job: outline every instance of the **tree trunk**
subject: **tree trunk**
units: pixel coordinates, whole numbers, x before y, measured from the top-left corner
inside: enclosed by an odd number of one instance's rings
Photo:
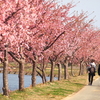
[[[24,66],[25,62],[24,59],[21,59],[20,63],[19,64],[19,90],[24,90]]]
[[[47,80],[46,79],[45,73],[44,69],[42,69],[42,73],[43,79],[42,78],[44,84],[45,83],[46,83]]]
[[[84,69],[85,71],[84,67],[84,63],[83,65],[84,61],[84,59],[83,57],[80,61],[80,66],[79,75],[83,75],[84,73]]]
[[[81,75],[84,75],[84,66],[82,62],[82,66]]]
[[[23,48],[24,47],[20,46],[20,53],[19,51],[20,55],[19,68],[19,90],[24,90],[24,70],[25,64],[25,60],[23,52]]]
[[[32,87],[36,86],[36,62],[32,60],[33,67],[32,74]]]
[[[61,80],[62,72],[62,68],[61,63],[58,63],[58,80],[60,81]]]
[[[43,73],[43,69],[42,69],[39,67],[36,68],[40,70],[38,71],[37,69],[36,71],[38,74],[42,79],[42,83],[44,84],[45,82]],[[39,71],[40,71],[40,72],[39,73]],[[42,73],[42,74],[41,75],[41,73]]]
[[[86,72],[86,66],[83,60],[82,63],[82,74],[83,76]]]
[[[51,67],[50,78],[50,82],[53,82],[54,80],[54,70],[55,62],[51,61]]]
[[[74,76],[73,69],[73,64],[71,64],[71,75]]]
[[[64,79],[68,79],[69,75],[68,70],[68,62],[67,60],[64,64]]]
[[[7,70],[8,64],[8,60],[7,47],[5,51],[4,49],[4,56],[3,69],[3,89],[2,87],[3,91],[3,95],[4,95],[8,96],[9,94],[8,90],[9,92],[8,87],[8,74]]]
[[[44,67],[41,66],[41,68],[39,67],[36,68],[40,70],[38,71],[37,69],[36,71],[41,78],[42,78],[42,82],[43,84],[46,83],[46,78],[44,70]],[[39,73],[39,71],[40,71],[40,72]]]
[[[43,80],[45,82],[47,82],[46,77],[45,70],[44,72],[45,68],[45,62],[43,58],[43,66],[42,70]]]
[[[81,75],[82,65],[80,60],[80,64],[79,68],[80,66],[79,73],[79,77]]]
[[[84,69],[83,61],[80,61],[80,66],[79,75],[83,75],[84,73],[85,67]]]

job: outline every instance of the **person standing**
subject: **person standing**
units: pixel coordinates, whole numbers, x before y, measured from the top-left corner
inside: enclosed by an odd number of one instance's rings
[[[89,63],[88,72],[88,77],[89,85],[92,85],[93,81],[93,77],[95,76],[96,68],[95,60],[93,59],[92,58],[90,65]]]

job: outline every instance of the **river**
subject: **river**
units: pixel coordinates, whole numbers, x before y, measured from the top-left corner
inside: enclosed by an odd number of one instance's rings
[[[17,74],[8,74],[8,85],[10,90],[13,91],[19,89],[19,79]],[[31,75],[25,75],[24,78],[24,87],[29,87],[31,84]],[[0,73],[0,93],[2,93],[3,81],[2,76],[3,78],[3,74],[1,73]],[[42,80],[40,76],[36,76],[36,84],[38,84],[42,83]],[[46,77],[46,78],[49,82],[50,78],[50,77]],[[57,78],[54,78],[54,80],[57,80]]]

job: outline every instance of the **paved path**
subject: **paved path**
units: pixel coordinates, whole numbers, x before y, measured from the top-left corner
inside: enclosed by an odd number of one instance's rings
[[[96,79],[93,83],[94,84],[90,86],[90,85],[85,86],[85,87],[75,94],[69,96],[61,100],[100,100],[100,78]]]

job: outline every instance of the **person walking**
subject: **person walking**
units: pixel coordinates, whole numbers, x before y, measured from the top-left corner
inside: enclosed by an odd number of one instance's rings
[[[89,85],[92,85],[93,81],[93,77],[95,76],[96,68],[95,60],[93,59],[92,58],[91,62],[88,67],[88,79]]]

